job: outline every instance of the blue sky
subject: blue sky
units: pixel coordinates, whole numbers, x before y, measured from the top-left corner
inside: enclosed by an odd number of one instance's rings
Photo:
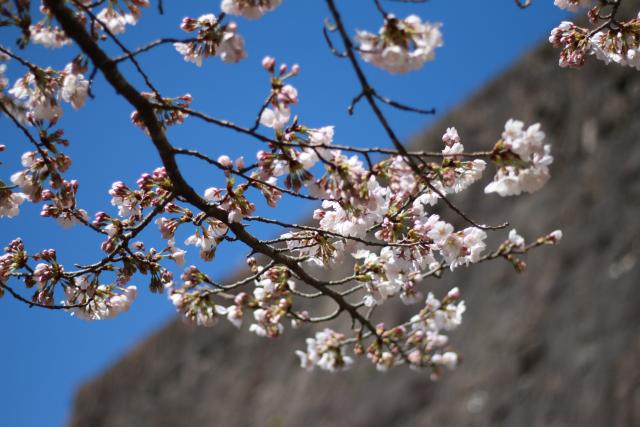
[[[357,91],[358,84],[347,62],[330,55],[321,34],[322,21],[329,14],[322,0],[285,0],[281,8],[258,21],[236,20],[247,43],[249,58],[237,65],[224,65],[216,58],[206,61],[201,69],[187,63],[168,45],[139,58],[164,96],[177,96],[189,92],[194,96],[193,107],[218,117],[249,125],[269,89],[267,75],[260,67],[260,60],[267,53],[288,64],[299,63],[303,71],[292,83],[299,89],[301,103],[293,108],[305,125],[317,127],[332,124],[336,126],[336,143],[359,146],[385,146],[389,144],[364,102],[357,107],[355,116],[347,116],[346,108]],[[149,295],[145,279],[136,282],[142,293],[130,311],[113,320],[89,323],[75,319],[63,312],[30,309],[6,296],[0,302],[0,426],[62,426],[68,418],[75,388],[110,365],[143,338],[173,318],[175,311],[165,296]],[[430,21],[442,21],[445,45],[438,50],[436,62],[428,63],[421,71],[393,77],[366,65],[365,69],[380,93],[414,106],[438,108],[437,119],[503,70],[535,43],[545,38],[552,27],[563,18],[562,12],[554,8],[550,0],[535,1],[532,7],[522,12],[511,1],[432,0],[424,4],[411,5],[385,2],[388,9],[402,17],[412,12]],[[140,174],[158,166],[159,160],[148,139],[128,122],[131,109],[99,76],[94,91],[98,97],[78,112],[67,110],[61,124],[72,144],[67,151],[75,163],[66,176],[80,180],[79,202],[91,215],[100,209],[113,213],[107,192],[112,182],[120,179],[133,185]],[[0,244],[4,245],[20,235],[31,253],[54,246],[63,264],[88,263],[100,258],[99,241],[93,233],[80,227],[68,232],[52,221],[38,219],[39,207],[24,205],[19,218],[0,220]],[[254,140],[189,119],[184,125],[171,130],[169,136],[175,146],[200,149],[214,156],[224,153],[251,159],[260,147]],[[217,11],[217,2],[165,2],[165,16],[159,16],[154,8],[145,12],[139,25],[129,28],[122,39],[132,48],[163,36],[182,36],[178,26],[181,18]],[[19,155],[31,147],[3,116],[0,120],[0,144],[7,144],[7,151],[0,153],[0,176],[5,180],[19,168]],[[381,21],[370,0],[338,0],[348,28],[377,31]],[[242,263],[246,252],[239,246],[220,247],[218,257],[202,269],[221,280]],[[388,116],[401,137],[407,139],[432,122],[432,118],[389,110]],[[38,64],[61,68],[78,52],[71,47],[51,52],[35,46],[23,53]],[[198,163],[184,162],[185,173],[198,189],[220,184],[220,177]],[[297,201],[284,204],[270,214],[295,222],[314,207]],[[17,34],[8,30],[0,31],[0,43],[10,47]],[[11,61],[8,74],[12,81],[25,71]],[[274,229],[259,227],[254,230],[264,236],[276,233]],[[124,66],[128,76],[142,89],[130,66]],[[192,249],[187,262],[197,263],[197,254]],[[153,244],[155,229],[148,241]]]

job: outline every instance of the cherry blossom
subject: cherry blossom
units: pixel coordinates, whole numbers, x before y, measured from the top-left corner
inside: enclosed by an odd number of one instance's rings
[[[0,189],[0,217],[6,217],[11,218],[17,216],[20,212],[19,206],[28,198],[21,192],[13,192],[7,189]]]
[[[307,338],[306,342],[307,346],[306,351],[297,350],[296,354],[300,359],[300,366],[310,371],[316,367],[331,372],[336,372],[349,369],[353,363],[353,359],[349,356],[345,355],[340,342],[346,338],[341,334],[327,328],[316,333],[315,338]]]
[[[554,4],[559,8],[568,10],[574,12],[581,8],[588,8],[592,6],[595,2],[594,0],[554,0]]]
[[[218,315],[226,315],[226,309],[220,305],[214,304],[210,298],[196,294],[191,294],[172,291],[174,292],[170,294],[170,299],[177,309],[182,312],[185,319],[199,326],[212,327],[216,325],[218,321]]]
[[[97,21],[96,26],[98,30],[102,30],[102,24],[111,34],[118,34],[124,32],[126,28],[126,25],[135,25],[140,17],[140,10],[132,4],[129,5],[130,13],[119,10],[113,7],[111,3],[109,5],[100,11],[96,17]],[[137,1],[138,5],[146,7],[149,5],[147,1],[142,1],[144,2]]]
[[[443,45],[440,29],[441,24],[423,23],[420,17],[416,15],[410,15],[402,20],[392,15],[388,15],[385,20],[384,26],[380,28],[378,35],[363,31],[358,32],[356,37],[359,44],[359,51],[364,60],[392,73],[404,73],[421,68],[424,63],[435,58],[435,49]]]
[[[549,41],[554,47],[561,49],[559,66],[578,68],[584,64],[588,55],[594,56],[607,64],[614,63],[640,69],[640,14],[627,21],[620,19],[617,15],[620,10],[620,1],[606,4],[601,4],[590,9],[588,13],[589,20],[596,26],[592,29],[579,26],[569,21],[564,21],[550,32]],[[556,0],[556,6],[576,12],[580,6],[589,7],[596,2],[588,0]]]
[[[249,19],[255,19],[259,18],[267,12],[272,11],[282,3],[282,0],[222,0],[220,7],[222,11],[230,15],[242,16]]]
[[[617,32],[605,31],[599,31],[590,38],[590,43],[591,53],[606,64],[613,63],[634,68],[640,71],[640,14],[637,19],[627,22],[621,30]]]
[[[47,48],[59,48],[70,44],[71,42],[60,28],[51,26],[47,26],[41,23],[29,26],[30,38],[33,43],[41,45]]]
[[[69,102],[76,110],[84,105],[89,90],[89,83],[81,73],[81,67],[74,61],[65,67],[63,71],[59,72],[50,68],[44,69],[34,68],[25,75],[15,81],[13,88],[8,91],[15,99],[24,101],[24,106],[32,120],[41,120],[56,121],[64,114],[59,100]]]
[[[84,104],[88,95],[89,83],[82,74],[76,73],[72,64],[69,64],[65,69],[66,75],[64,76],[61,91],[61,96],[64,101],[68,102],[76,109],[81,108]]]
[[[202,60],[211,56],[219,56],[222,61],[226,63],[234,63],[238,62],[246,57],[246,53],[244,49],[244,39],[237,32],[238,28],[237,24],[232,21],[225,25],[220,24],[214,14],[204,14],[197,19],[185,17],[180,25],[184,32],[193,32],[197,31],[197,40],[188,43],[178,42],[174,43],[175,49],[184,56],[185,61],[194,63],[198,66],[202,66]]]
[[[25,100],[25,106],[29,111],[35,120],[54,120],[62,115],[62,109],[58,101],[57,95],[60,87],[58,80],[54,78],[55,72],[50,68],[43,70],[39,70],[39,73],[30,72],[15,81],[13,88],[9,90],[9,94],[19,100]]]
[[[493,181],[484,188],[486,193],[496,192],[501,196],[508,196],[517,195],[523,192],[531,193],[539,190],[549,179],[549,165],[553,163],[553,158],[550,154],[550,145],[543,144],[545,136],[540,130],[539,124],[531,125],[525,131],[523,122],[515,120],[510,120],[506,123],[502,138],[494,149],[495,158],[501,165]]]
[[[63,304],[69,306],[83,306],[70,308],[68,310],[72,315],[84,320],[100,320],[114,317],[119,314],[128,310],[138,294],[136,286],[129,286],[123,289],[110,285],[98,284],[89,280],[86,276],[81,276],[73,284],[66,287],[65,290],[66,299]]]
[[[201,258],[206,261],[212,260],[214,256],[216,248],[227,231],[227,227],[223,223],[212,221],[207,224],[207,227],[201,227],[192,235],[187,238],[184,243],[187,245],[191,245],[195,246],[199,249]]]

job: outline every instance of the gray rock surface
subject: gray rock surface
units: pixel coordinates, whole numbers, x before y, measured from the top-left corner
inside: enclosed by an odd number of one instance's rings
[[[535,195],[509,199],[482,195],[480,186],[455,200],[478,220],[495,224],[507,219],[526,237],[531,238],[559,227],[566,236],[559,246],[542,248],[526,258],[530,268],[520,276],[505,262],[486,263],[422,285],[441,294],[452,285],[459,285],[469,308],[462,328],[453,333],[453,343],[464,355],[464,365],[435,384],[423,374],[400,368],[388,374],[378,373],[365,361],[348,374],[307,373],[297,368],[292,349],[305,347],[303,339],[310,331],[290,333],[275,341],[258,339],[247,332],[238,333],[225,323],[213,329],[193,328],[176,321],[145,341],[105,373],[83,386],[77,394],[71,425],[79,427],[250,426],[585,426],[640,426],[640,172],[640,73],[626,69],[590,64],[580,71],[562,70],[556,66],[556,53],[546,47],[537,49],[415,141],[416,145],[434,149],[446,125],[456,125],[468,149],[487,147],[499,134],[506,118],[517,117],[529,122],[540,121],[554,146],[553,177],[547,187]],[[408,309],[398,304],[391,316],[406,317]]]

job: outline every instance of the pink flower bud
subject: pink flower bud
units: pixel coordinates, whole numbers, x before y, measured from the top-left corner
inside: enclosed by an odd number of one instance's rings
[[[265,56],[262,61],[262,67],[269,72],[273,72],[275,67],[275,62],[276,64],[275,58],[274,58],[270,56]]]
[[[238,294],[237,294],[235,298],[234,299],[234,303],[237,305],[244,305],[249,299],[249,294],[245,293],[247,292],[242,292]]]
[[[112,240],[113,239],[109,239],[101,243],[101,250],[106,253],[108,253],[114,250],[115,249],[115,245]]]
[[[233,32],[237,31],[238,27],[237,23],[234,21],[232,21],[227,24],[225,29],[228,31]]]
[[[244,157],[242,156],[240,157],[238,157],[235,162],[236,168],[240,169],[244,168],[245,164],[244,161]]]
[[[227,168],[231,168],[233,164],[229,156],[225,155],[221,155],[217,160],[223,167]]]
[[[454,301],[459,299],[460,297],[460,292],[458,287],[454,287],[448,292],[447,297]]]
[[[189,17],[185,17],[182,21],[180,27],[183,31],[189,32],[194,31],[197,27],[197,20],[194,19]]]
[[[557,242],[562,239],[563,235],[562,231],[560,230],[555,230],[548,235],[548,238],[554,242]]]
[[[420,351],[416,350],[414,350],[408,355],[408,359],[410,362],[411,363],[417,365],[421,363],[422,356],[421,355]]]

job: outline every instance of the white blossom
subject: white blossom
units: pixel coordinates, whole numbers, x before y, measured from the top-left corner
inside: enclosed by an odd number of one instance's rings
[[[86,276],[80,276],[74,284],[70,285],[65,288],[66,300],[62,303],[67,306],[75,306],[67,309],[72,315],[85,320],[99,320],[112,318],[121,313],[129,310],[130,306],[137,296],[137,290],[136,286],[129,286],[123,289],[112,286],[94,284],[89,282]]]
[[[290,118],[291,112],[289,108],[279,108],[273,109],[269,108],[265,108],[260,117],[260,123],[265,126],[276,130],[281,129],[286,125]]]
[[[220,7],[222,11],[230,15],[242,16],[249,19],[255,19],[259,18],[267,12],[272,11],[282,3],[282,0],[222,0]]]
[[[108,6],[100,11],[96,16],[97,20],[107,28],[107,30],[113,34],[118,34],[124,32],[126,25],[135,25],[137,22],[137,18],[132,14],[126,14],[119,11],[110,6]]]
[[[42,72],[42,76],[38,82],[35,76],[31,71],[15,81],[13,88],[9,90],[9,94],[13,96],[17,99],[25,102],[25,106],[36,120],[51,120],[62,116],[62,109],[58,101],[57,92],[58,94],[59,84],[57,80],[52,78],[53,70],[47,69]]]
[[[306,351],[297,350],[296,353],[300,360],[300,366],[305,369],[312,371],[316,366],[323,370],[334,372],[343,371],[349,369],[353,363],[353,359],[345,354],[342,347],[341,342],[345,336],[327,328],[322,331],[317,332],[314,338],[306,338],[307,347]]]
[[[81,108],[84,104],[88,95],[89,83],[82,74],[75,74],[69,71],[64,78],[61,91],[61,95],[63,100],[70,103],[76,109]]]
[[[509,233],[508,238],[508,242],[516,248],[520,248],[524,246],[525,242],[524,238],[517,233],[516,229],[512,229]]]
[[[21,192],[12,192],[9,190],[0,190],[0,218],[5,217],[11,218],[17,216],[20,212],[19,206],[28,198]]]
[[[41,45],[47,48],[59,48],[71,43],[71,41],[61,29],[57,27],[47,26],[39,24],[29,26],[30,40],[35,44]]]
[[[417,15],[410,15],[403,20],[397,19],[393,15],[389,15],[377,35],[364,31],[359,31],[356,36],[359,46],[359,50],[363,60],[371,63],[392,73],[403,73],[418,69],[426,62],[435,59],[435,49],[443,44],[440,29],[441,24],[424,23]]]
[[[581,8],[590,8],[594,4],[594,0],[554,0],[554,3],[557,7],[574,12]]]
[[[233,22],[231,22],[225,27],[220,44],[219,43],[217,54],[224,63],[236,63],[247,57],[244,46],[244,40],[241,35],[237,31],[237,25]]]
[[[538,124],[531,125],[525,130],[523,122],[511,119],[505,125],[505,129],[502,135],[504,145],[509,151],[517,156],[516,160],[507,160],[498,170],[492,182],[485,187],[485,193],[497,193],[501,196],[507,196],[518,195],[524,192],[532,193],[540,189],[550,179],[549,165],[553,163],[553,158],[550,153],[551,146],[542,144],[545,136]]]

